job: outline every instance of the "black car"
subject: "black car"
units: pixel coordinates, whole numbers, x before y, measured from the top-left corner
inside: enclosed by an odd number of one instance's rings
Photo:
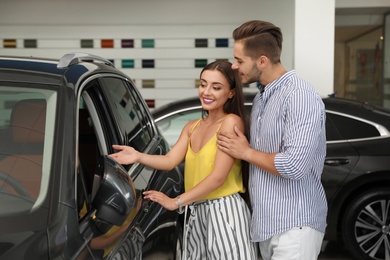
[[[327,119],[326,123],[327,143],[327,152],[322,179],[328,202],[328,223],[325,238],[330,241],[343,241],[350,252],[356,259],[390,259],[390,110],[373,106],[360,102],[345,100],[333,97],[323,98],[326,109]],[[189,121],[201,117],[201,105],[198,97],[177,101],[156,109],[152,112],[160,132],[165,136],[171,146],[175,143],[184,125]],[[250,110],[255,93],[247,93],[245,106]]]
[[[112,144],[125,144],[149,154],[165,154],[170,147],[159,133],[144,100],[140,95],[132,80],[113,66],[108,60],[88,54],[71,53],[58,60],[12,57],[0,57],[0,251],[0,259],[180,259],[182,238],[181,221],[177,212],[164,210],[160,205],[143,200],[142,191],[150,189],[159,190],[173,198],[183,191],[183,177],[177,168],[171,171],[158,171],[139,164],[121,165],[107,156],[114,152]]]

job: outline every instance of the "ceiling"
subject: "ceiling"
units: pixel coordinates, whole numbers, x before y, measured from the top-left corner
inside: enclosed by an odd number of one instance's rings
[[[373,16],[380,17],[386,14],[390,13],[390,8],[337,8],[335,13],[336,17],[335,38],[335,42],[346,42],[351,41],[358,38],[368,37],[372,39],[372,37],[380,37],[382,33],[382,24],[379,23],[364,25],[360,21],[358,25],[341,25],[337,23],[338,19],[342,17],[344,21],[350,19],[351,21],[355,19],[359,19],[361,17],[368,17]]]

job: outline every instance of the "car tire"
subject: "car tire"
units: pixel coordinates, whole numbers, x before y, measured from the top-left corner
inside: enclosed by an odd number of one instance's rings
[[[390,191],[388,187],[386,187],[369,190],[358,196],[347,206],[342,223],[342,236],[345,244],[350,253],[357,259],[375,259],[382,260],[387,259],[390,255],[390,235],[389,231],[390,219]]]

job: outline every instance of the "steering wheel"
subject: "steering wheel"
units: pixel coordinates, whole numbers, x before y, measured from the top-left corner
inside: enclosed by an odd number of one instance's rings
[[[13,177],[5,173],[0,171],[0,180],[1,180],[10,185],[16,192],[18,194],[22,196],[31,198],[30,194],[27,191],[23,185],[17,180]]]

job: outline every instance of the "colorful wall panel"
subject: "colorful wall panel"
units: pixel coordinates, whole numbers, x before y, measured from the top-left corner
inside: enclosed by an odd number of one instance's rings
[[[140,25],[134,26],[127,25],[119,26],[91,26],[87,25],[73,26],[29,26],[7,27],[0,24],[0,39],[3,43],[0,47],[0,55],[12,55],[45,57],[53,59],[58,59],[68,52],[85,52],[100,56],[108,59],[119,69],[131,77],[152,109],[178,99],[197,95],[196,89],[199,85],[199,74],[204,66],[217,59],[224,59],[233,62],[233,41],[231,37],[232,25],[195,25],[190,27],[177,25],[145,26]],[[54,37],[52,31],[62,32]]]
[[[101,48],[114,48],[114,40],[112,39],[102,39],[101,42]]]
[[[37,40],[35,39],[24,39],[24,48],[37,48]]]
[[[3,48],[16,48],[17,46],[17,44],[16,39],[4,39],[3,42]]]

